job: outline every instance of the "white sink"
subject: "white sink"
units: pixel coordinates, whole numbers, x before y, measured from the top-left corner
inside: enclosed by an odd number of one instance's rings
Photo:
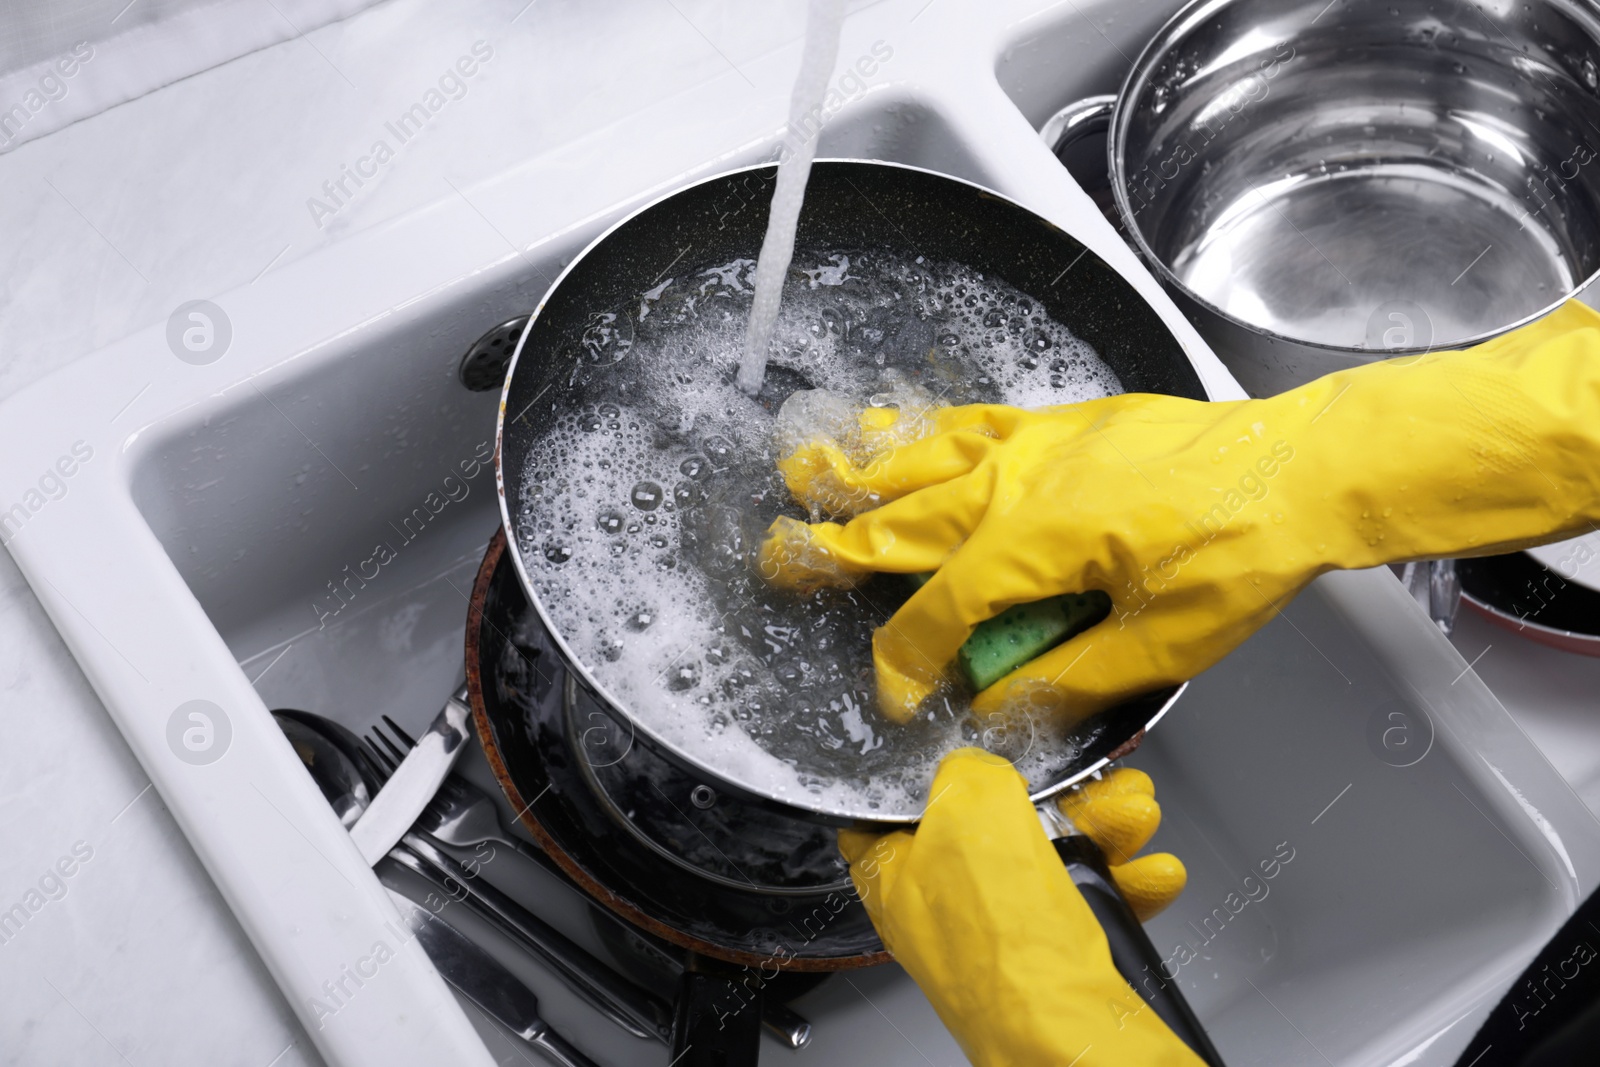
[[[566,259],[640,198],[699,174],[769,157],[794,49],[766,58],[760,109],[717,111],[718,89],[663,104],[487,183],[279,269],[251,288],[214,297],[231,323],[231,347],[203,366],[176,359],[160,323],[66,369],[0,408],[0,501],[15,501],[80,440],[92,449],[58,498],[29,513],[8,545],[327,1060],[339,1063],[415,1062],[423,1049],[469,1049],[473,1038],[424,959],[410,951],[321,1028],[307,998],[383,933],[390,906],[266,715],[268,706],[302,706],[364,729],[381,713],[420,727],[458,683],[469,580],[496,522],[491,469],[463,478],[492,442],[496,393],[470,394],[455,380],[458,358],[490,326],[533,308]],[[1179,851],[1191,869],[1190,889],[1151,929],[1229,1064],[1449,1064],[1522,964],[1600,879],[1600,825],[1385,571],[1325,578],[1229,660],[1198,680],[1132,761],[1152,771],[1168,818],[1157,844]],[[1173,327],[1214,396],[1240,396],[1237,387],[1031,130],[1056,106],[1114,86],[1127,60],[1171,6],[1003,1],[976,6],[918,2],[865,7],[848,22],[842,61],[889,39],[894,60],[825,130],[821,154],[894,159],[993,185],[1058,222],[1127,274]],[[808,1058],[838,1063],[958,1063],[959,1054],[911,983],[893,967],[833,980],[801,1001],[818,1034]],[[666,1048],[628,1043],[531,965],[523,964],[553,1020],[609,1062],[667,1062]],[[181,756],[168,737],[174,712],[193,699],[219,707],[232,735],[214,763]],[[360,573],[379,541],[399,548],[392,563]]]

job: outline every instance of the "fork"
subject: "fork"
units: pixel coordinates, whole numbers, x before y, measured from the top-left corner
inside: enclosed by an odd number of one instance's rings
[[[456,773],[450,773],[414,825],[449,845],[468,848],[485,843],[499,844],[513,849],[548,871],[566,880],[568,876],[544,851],[514,836],[507,827],[497,804],[485,790]],[[379,754],[383,765],[389,766],[403,757],[416,742],[386,714],[382,720],[399,741],[395,742],[377,725],[365,742],[375,753],[380,746],[388,752]]]

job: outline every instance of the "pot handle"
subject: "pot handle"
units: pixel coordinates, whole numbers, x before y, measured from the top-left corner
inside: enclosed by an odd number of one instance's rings
[[[1114,965],[1122,976],[1179,1038],[1211,1067],[1223,1067],[1223,1061],[1173,978],[1169,978],[1161,971],[1162,958],[1113,879],[1101,849],[1081,832],[1055,838],[1053,844],[1075,883],[1105,933]]]
[[[1109,128],[1113,111],[1118,97],[1112,94],[1088,97],[1068,105],[1050,117],[1040,129],[1040,135],[1050,149],[1059,156],[1062,151],[1087,135],[1106,132]]]
[[[1461,600],[1461,587],[1454,558],[1430,561],[1428,567],[1430,616],[1446,636],[1450,636],[1453,631]]]

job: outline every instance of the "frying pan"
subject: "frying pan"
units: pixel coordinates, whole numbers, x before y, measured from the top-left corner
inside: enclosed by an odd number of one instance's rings
[[[511,556],[524,591],[551,634],[571,679],[633,730],[636,742],[687,772],[746,802],[833,825],[888,829],[917,822],[921,805],[873,808],[783,791],[740,768],[714,765],[630,712],[574,652],[540,597],[527,565],[537,546],[518,537],[519,517],[538,513],[538,495],[526,472],[539,442],[600,389],[607,367],[597,364],[584,339],[596,329],[628,330],[644,295],[666,279],[756,255],[762,242],[777,167],[762,165],[725,173],[680,189],[636,211],[596,239],[564,270],[519,337],[502,394],[497,431],[497,488]],[[813,167],[797,234],[796,249],[885,249],[934,262],[956,263],[1009,284],[1090,345],[1129,391],[1165,393],[1206,400],[1204,388],[1176,338],[1131,285],[1080,241],[1002,195],[965,181],[913,167],[870,161],[823,160]],[[1064,833],[1056,844],[1110,937],[1119,969],[1188,1043],[1211,1062],[1221,1062],[1176,987],[1158,973],[1160,958],[1105,871],[1104,861],[1080,834]],[[1135,744],[1168,709],[1181,690],[1170,687],[1093,716],[1081,729],[1081,743],[1062,752],[1057,764],[1034,776],[1032,800],[1041,803],[1100,770]]]

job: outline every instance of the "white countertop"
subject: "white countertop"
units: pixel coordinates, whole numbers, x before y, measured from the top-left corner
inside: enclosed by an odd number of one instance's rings
[[[726,90],[729,152],[782,121],[789,65],[761,61],[795,48],[804,17],[800,2],[749,7],[709,0],[652,0],[606,5],[565,0],[468,0],[447,6],[397,0],[161,90],[0,155],[0,278],[0,398],[95,349],[166,317],[180,303],[238,287],[350,232],[381,224],[540,154],[549,163],[586,134],[711,83]],[[10,743],[0,748],[1,914],[20,903],[30,915],[15,933],[0,925],[0,1063],[288,1065],[319,1062],[304,1033],[8,555],[0,554],[0,684]],[[1600,810],[1600,732],[1583,719],[1600,663],[1534,647],[1517,637],[1468,620],[1456,640],[1467,660],[1492,643],[1478,668],[1591,806]],[[368,153],[393,121],[480,41],[492,51],[454,99],[320,225],[307,202]],[[922,19],[928,3],[890,0],[884,18]],[[1098,19],[1114,38],[1137,36],[1137,27]]]

